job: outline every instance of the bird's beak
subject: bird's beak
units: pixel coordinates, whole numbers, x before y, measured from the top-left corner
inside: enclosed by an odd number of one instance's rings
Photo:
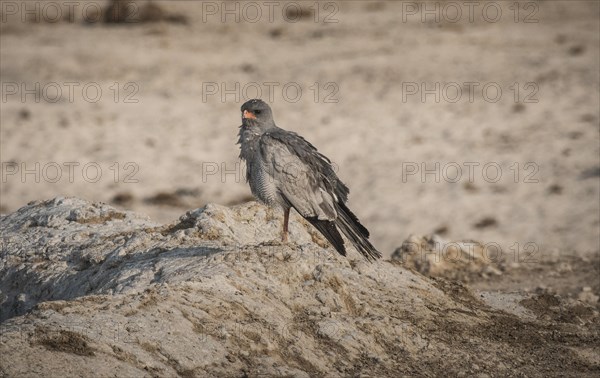
[[[244,110],[243,113],[243,118],[248,119],[256,119],[256,118],[255,114],[247,110]]]

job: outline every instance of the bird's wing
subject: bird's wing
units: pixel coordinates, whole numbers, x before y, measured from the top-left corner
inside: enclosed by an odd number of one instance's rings
[[[271,177],[283,199],[303,216],[309,218],[316,218],[320,220],[333,220],[337,218],[335,203],[347,198],[347,188],[337,177],[331,166],[331,161],[321,154],[309,143],[297,134],[281,130],[267,132],[261,137],[260,146],[260,152],[265,169]]]

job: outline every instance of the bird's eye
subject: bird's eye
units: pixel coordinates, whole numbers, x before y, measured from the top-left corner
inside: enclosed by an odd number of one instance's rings
[[[261,110],[255,110],[254,113],[257,114],[261,114]]]

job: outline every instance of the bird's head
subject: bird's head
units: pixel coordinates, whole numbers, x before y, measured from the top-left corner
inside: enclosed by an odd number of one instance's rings
[[[253,128],[257,128],[261,131],[265,131],[275,126],[270,105],[259,99],[252,99],[243,104],[241,108],[242,118],[242,127]]]

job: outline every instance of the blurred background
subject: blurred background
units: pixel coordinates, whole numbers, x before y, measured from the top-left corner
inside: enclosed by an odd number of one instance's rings
[[[2,87],[0,149],[2,168],[0,213],[11,213],[30,201],[62,196],[76,196],[143,213],[158,222],[172,222],[187,211],[211,203],[230,205],[252,200],[236,145],[241,103],[259,96],[272,104],[277,125],[301,134],[334,162],[340,178],[351,188],[350,206],[372,233],[374,243],[387,257],[411,234],[436,233],[450,240],[469,239],[501,245],[507,256],[516,256],[532,245],[540,251],[567,250],[583,254],[598,253],[600,219],[600,10],[598,1],[559,1],[406,2],[394,1],[295,2],[183,1],[5,1],[1,2],[0,71]]]

